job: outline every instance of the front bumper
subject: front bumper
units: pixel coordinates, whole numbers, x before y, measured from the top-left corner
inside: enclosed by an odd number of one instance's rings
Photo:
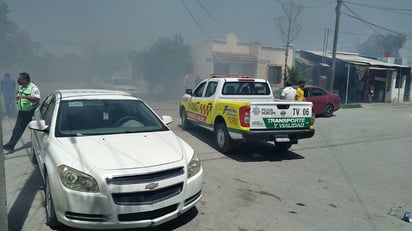
[[[112,184],[108,183],[100,187],[100,193],[89,193],[73,191],[64,187],[60,182],[59,177],[54,177],[52,192],[53,200],[57,218],[61,223],[71,227],[85,229],[121,229],[147,227],[156,226],[171,220],[195,206],[202,196],[203,168],[197,174],[189,179],[187,179],[186,174],[171,178],[156,181],[158,187],[154,189],[147,189],[148,182],[131,184]]]

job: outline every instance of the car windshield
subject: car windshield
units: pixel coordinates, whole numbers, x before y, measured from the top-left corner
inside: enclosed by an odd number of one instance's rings
[[[69,101],[61,101],[56,124],[56,137],[93,135],[129,133],[145,132],[164,131],[168,129],[148,107],[141,100],[73,100]]]

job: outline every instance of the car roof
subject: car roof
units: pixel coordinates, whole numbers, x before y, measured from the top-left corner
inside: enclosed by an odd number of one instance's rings
[[[60,95],[62,100],[84,99],[136,99],[136,97],[128,93],[120,91],[115,90],[93,89],[61,89],[59,90],[55,90],[54,92],[59,95]]]

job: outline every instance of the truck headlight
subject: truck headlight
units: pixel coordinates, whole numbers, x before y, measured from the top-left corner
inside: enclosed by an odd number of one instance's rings
[[[99,188],[97,183],[95,179],[91,176],[75,169],[64,165],[62,165],[58,167],[59,173],[60,178],[64,186],[68,188],[76,191],[87,192],[93,192],[91,193],[99,192]]]
[[[199,172],[201,168],[201,164],[200,160],[196,154],[194,154],[188,165],[188,171],[187,175],[189,179],[190,178],[195,175]]]

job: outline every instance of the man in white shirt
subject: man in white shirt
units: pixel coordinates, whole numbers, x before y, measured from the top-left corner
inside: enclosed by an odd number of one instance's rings
[[[286,86],[282,91],[280,98],[283,99],[294,101],[295,100],[296,92],[296,88],[295,90],[292,86],[292,82],[289,80],[286,81]]]

